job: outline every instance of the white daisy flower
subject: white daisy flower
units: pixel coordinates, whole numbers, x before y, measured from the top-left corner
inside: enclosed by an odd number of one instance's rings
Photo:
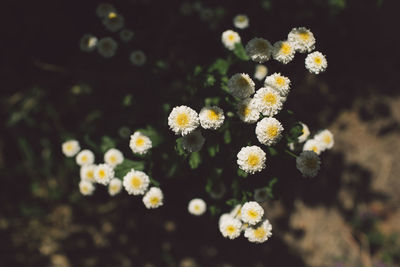
[[[147,209],[152,209],[157,208],[163,205],[163,194],[161,190],[159,188],[155,187],[151,187],[147,193],[144,196],[142,200]]]
[[[276,115],[282,108],[283,102],[285,99],[279,95],[279,93],[273,88],[268,86],[258,89],[255,94],[254,97],[255,104],[257,108],[264,116],[268,116],[270,117]]]
[[[105,38],[100,39],[97,44],[97,47],[99,54],[106,58],[109,58],[115,55],[118,45],[113,38],[109,37],[105,37]]]
[[[240,236],[242,224],[240,220],[233,218],[225,218],[227,219],[223,220],[219,227],[219,229],[222,234],[225,238],[234,239]]]
[[[303,151],[312,151],[316,153],[319,156],[323,149],[323,145],[319,140],[313,139],[308,139],[303,146]]]
[[[240,15],[236,15],[233,20],[233,23],[236,28],[243,29],[247,28],[249,25],[249,19],[246,15],[242,14],[238,14]]]
[[[116,10],[114,6],[108,3],[101,3],[97,6],[96,11],[96,13],[98,17],[102,18],[107,16],[110,12],[115,12]]]
[[[318,141],[321,144],[322,150],[329,149],[330,149],[333,147],[334,143],[334,137],[332,133],[327,129],[326,129],[314,136],[314,139]]]
[[[105,185],[107,185],[114,176],[114,171],[112,167],[110,165],[106,164],[100,164],[96,166],[94,173],[94,175],[96,182]]]
[[[86,34],[81,38],[80,43],[80,49],[85,52],[89,52],[93,51],[96,47],[96,45],[98,40],[94,35],[88,34]]]
[[[152,142],[150,138],[142,134],[141,132],[137,131],[135,132],[130,137],[130,143],[129,145],[133,153],[136,153],[142,155],[147,153],[152,147]]]
[[[85,196],[92,195],[95,189],[94,185],[90,182],[85,180],[81,180],[79,184],[80,193]]]
[[[113,178],[110,182],[108,186],[108,191],[111,196],[114,196],[121,192],[122,186],[122,182],[121,180],[117,178]]]
[[[301,122],[299,123],[301,124],[303,128],[302,129],[302,136],[301,134],[298,138],[298,142],[301,143],[305,142],[309,136],[310,134],[310,133],[309,129],[307,125]]]
[[[304,151],[300,153],[300,154],[296,159],[296,165],[297,169],[301,172],[304,177],[315,177],[317,174],[320,168],[320,164],[321,164],[319,157],[314,151]]]
[[[128,29],[124,29],[120,31],[120,39],[124,42],[130,42],[128,41],[132,40],[133,36],[134,36],[134,32]]]
[[[269,86],[277,90],[282,97],[286,97],[288,95],[290,87],[290,83],[291,83],[289,78],[284,76],[279,73],[273,73],[273,74],[266,77],[265,81],[265,85]]]
[[[124,160],[124,157],[121,151],[117,149],[113,148],[110,148],[104,155],[104,162],[114,167],[117,165],[121,164]]]
[[[95,181],[94,173],[96,166],[97,165],[91,164],[87,165],[83,165],[80,169],[80,176],[81,180],[85,180],[94,183]]]
[[[222,42],[226,48],[230,50],[234,50],[235,44],[240,43],[241,41],[241,39],[238,33],[231,30],[227,30],[222,33],[222,37],[221,38]]]
[[[77,164],[80,166],[92,164],[94,163],[94,156],[93,152],[87,149],[85,149],[78,153],[75,159]]]
[[[239,204],[237,205],[233,208],[229,214],[232,216],[230,217],[237,218],[241,218],[241,211],[242,205]]]
[[[109,12],[103,19],[103,23],[107,30],[111,31],[112,32],[116,32],[123,28],[124,26],[124,19],[122,15],[112,11],[113,12]]]
[[[128,194],[135,195],[143,195],[147,189],[149,185],[150,181],[149,177],[144,172],[140,171],[136,171],[132,169],[131,171],[130,171],[124,176],[123,181],[123,185]]]
[[[272,45],[271,44],[268,40],[261,38],[252,38],[246,45],[245,49],[247,54],[253,61],[261,63],[269,60],[271,56],[273,49]]]
[[[229,213],[226,213],[222,214],[219,218],[218,222],[218,226],[221,227],[222,224],[225,220],[233,218]]]
[[[244,236],[251,242],[258,243],[262,243],[268,240],[269,238],[272,234],[272,226],[269,222],[268,220],[264,220],[261,225],[257,227],[248,227],[245,231]]]
[[[252,95],[255,91],[255,84],[248,74],[242,73],[237,73],[230,78],[227,85],[231,94],[235,97],[237,97],[243,99],[247,98]]]
[[[326,69],[328,64],[327,63],[326,57],[321,53],[317,51],[309,54],[308,54],[305,60],[305,66],[307,70],[312,73],[318,74],[325,71]]]
[[[222,109],[216,106],[211,106],[213,107],[203,107],[200,112],[199,114],[199,118],[201,126],[205,129],[213,129],[215,130],[221,127],[223,123],[225,118],[224,113]]]
[[[144,52],[140,50],[136,50],[131,53],[129,58],[132,64],[137,66],[141,66],[145,64],[146,62],[146,56]]]
[[[277,119],[273,118],[265,118],[263,119],[257,123],[256,130],[255,130],[257,138],[259,142],[265,145],[270,146],[276,144],[280,139],[282,135],[281,134],[283,130],[283,128],[281,124]]]
[[[205,142],[205,138],[202,135],[200,130],[196,130],[191,133],[187,135],[182,137],[182,145],[185,150],[191,153],[200,151],[203,146]]]
[[[80,150],[81,149],[78,141],[74,140],[68,140],[62,144],[62,151],[64,155],[68,157],[72,157],[76,155]]]
[[[238,103],[237,108],[237,113],[239,117],[243,122],[251,124],[251,123],[255,123],[259,118],[260,113],[258,109],[254,99],[250,98],[247,98]]]
[[[237,164],[238,164],[240,169],[241,169],[247,173],[253,174],[262,170],[266,167],[265,163],[266,159],[266,154],[260,147],[256,146],[248,146],[246,147],[242,147],[238,154],[237,155]]]
[[[254,201],[249,201],[251,202],[246,202],[243,206],[241,210],[241,219],[244,223],[248,223],[250,225],[254,225],[260,222],[264,214],[264,210],[258,203]]]
[[[315,43],[316,41],[312,32],[304,27],[299,27],[301,28],[293,28],[289,34],[288,35],[288,41],[294,44],[296,51],[301,52],[299,53],[311,52],[315,47]]]
[[[288,41],[279,41],[274,44],[273,49],[272,55],[274,59],[284,64],[286,64],[290,62],[294,57],[295,53],[295,48],[293,44]]]
[[[183,136],[189,134],[195,130],[199,125],[199,118],[197,112],[190,108],[182,105],[183,106],[178,106],[173,108],[168,118],[168,124],[171,130],[176,134],[180,134]]]
[[[257,64],[255,68],[254,78],[261,81],[262,80],[265,78],[268,72],[268,70],[266,66],[265,65]]]
[[[207,208],[207,206],[203,199],[197,198],[195,198],[190,201],[188,205],[188,210],[190,214],[194,215],[199,216],[205,213]]]

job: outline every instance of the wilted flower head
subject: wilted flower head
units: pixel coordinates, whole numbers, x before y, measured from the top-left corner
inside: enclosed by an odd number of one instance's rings
[[[140,50],[135,50],[137,51],[133,51],[130,55],[130,61],[131,61],[133,65],[140,66],[144,65],[146,61],[146,56],[144,52]]]
[[[205,142],[205,138],[202,135],[200,130],[196,130],[191,133],[187,135],[182,137],[182,145],[185,150],[191,153],[194,152],[200,151],[203,146]]]
[[[304,177],[315,177],[317,174],[320,168],[320,160],[317,154],[313,151],[302,151],[296,160],[296,165],[297,169],[301,172]]]
[[[116,32],[124,27],[124,19],[122,15],[117,13],[113,11],[111,11],[104,17],[103,18],[103,23],[107,30],[111,31],[112,32]]]
[[[128,29],[122,29],[120,32],[120,37],[123,42],[128,42],[133,38],[134,34],[134,32]]]
[[[245,48],[247,54],[253,61],[261,63],[264,62],[268,61],[270,59],[273,48],[271,44],[268,40],[261,38],[252,38],[247,44]]]
[[[101,39],[98,41],[97,47],[99,54],[106,58],[109,58],[115,55],[118,45],[114,39],[110,37],[106,37]]]
[[[236,97],[243,99],[250,97],[255,91],[255,84],[248,74],[242,73],[237,73],[230,78],[228,82],[228,88],[231,94]]]

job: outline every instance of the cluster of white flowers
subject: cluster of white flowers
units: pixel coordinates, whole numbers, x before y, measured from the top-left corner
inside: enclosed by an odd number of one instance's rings
[[[264,210],[257,202],[251,201],[247,202],[242,205],[238,205],[232,209],[230,213],[226,213],[221,215],[219,219],[219,229],[221,233],[225,238],[234,239],[240,236],[241,233],[244,232],[244,236],[251,242],[256,243],[262,243],[268,240],[272,233],[272,227],[268,220],[264,217]]]
[[[205,142],[205,138],[202,136],[201,131],[197,128],[200,126],[204,129],[215,130],[219,129],[223,125],[225,118],[224,112],[220,107],[214,106],[206,106],[202,108],[199,114],[194,110],[187,106],[182,105],[173,108],[169,115],[168,120],[168,124],[171,130],[177,135],[182,135],[182,145],[185,150],[189,152],[195,152],[200,151],[202,147]]]
[[[307,126],[303,127],[303,135],[299,137],[299,142],[301,138],[302,142],[306,141],[305,142],[303,146],[303,151],[312,151],[316,153],[318,156],[322,152],[333,147],[334,143],[334,137],[332,133],[327,129],[323,130],[319,132],[312,138],[305,141],[309,135],[309,130]],[[308,132],[308,136],[304,139],[304,134],[307,134]]]
[[[286,40],[277,41],[272,45],[267,39],[256,37],[247,42],[245,49],[248,56],[254,61],[260,63],[268,61],[271,57],[275,60],[284,64],[287,64],[294,59],[296,52],[303,53],[309,53],[305,60],[305,66],[308,71],[312,73],[318,74],[325,71],[327,67],[327,62],[326,57],[319,51],[312,52],[315,48],[316,39],[311,31],[303,26],[298,28],[293,28],[289,33]],[[241,38],[239,34],[231,30],[227,30],[222,33],[221,41],[228,50],[234,50],[236,44],[241,44]],[[234,26],[241,29],[247,28],[249,24],[249,20],[246,15],[237,15],[234,19]],[[259,69],[256,73],[255,78],[261,80],[262,74],[265,73],[264,78],[266,74],[266,69]]]
[[[82,195],[87,196],[92,195],[95,189],[95,184],[103,185],[108,187],[108,192],[110,196],[114,196],[120,193],[123,187],[128,194],[135,195],[144,195],[142,200],[146,208],[151,209],[159,207],[163,205],[163,194],[160,188],[156,187],[148,188],[151,182],[149,176],[145,173],[141,171],[132,169],[121,179],[115,176],[115,168],[124,162],[124,156],[122,152],[115,148],[111,148],[104,153],[104,163],[94,164],[95,158],[94,153],[87,149],[80,151],[80,146],[78,141],[74,140],[68,140],[62,144],[62,151],[67,157],[71,157],[75,156],[76,163],[80,166],[80,179],[79,188]],[[146,154],[152,146],[151,139],[138,131],[131,135],[130,146],[133,152],[139,154]]]

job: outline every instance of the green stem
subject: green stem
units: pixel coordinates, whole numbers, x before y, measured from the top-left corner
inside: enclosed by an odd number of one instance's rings
[[[297,155],[296,155],[290,151],[286,149],[285,152],[291,156],[295,158],[297,158]]]

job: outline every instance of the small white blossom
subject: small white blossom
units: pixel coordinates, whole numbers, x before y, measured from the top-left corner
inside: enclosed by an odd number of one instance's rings
[[[251,124],[257,122],[259,118],[260,114],[260,113],[257,107],[255,100],[251,98],[247,98],[238,103],[237,108],[237,113],[239,117],[243,122]]]
[[[108,191],[111,196],[114,196],[121,192],[122,186],[122,182],[121,180],[117,178],[113,178],[110,182],[108,186]]]
[[[289,41],[294,44],[296,51],[300,52],[301,53],[310,52],[314,50],[315,44],[316,41],[312,32],[304,27],[299,27],[301,28],[293,28],[289,34],[288,35],[288,41]]]
[[[124,160],[124,157],[121,151],[117,149],[113,148],[110,148],[104,155],[104,162],[114,167],[117,165],[121,164]]]
[[[276,144],[280,139],[282,135],[283,128],[281,124],[277,119],[273,118],[265,118],[263,119],[257,123],[256,130],[255,130],[257,138],[259,142],[265,145],[270,146]]]
[[[225,238],[234,239],[240,236],[242,224],[240,220],[233,218],[225,218],[227,219],[223,220],[219,227],[219,229],[222,234]]]
[[[282,97],[280,95],[274,88],[268,86],[258,89],[255,94],[254,97],[255,104],[258,110],[265,116],[271,117],[275,115],[282,109],[283,103],[285,99]]]
[[[205,213],[207,208],[207,206],[203,199],[197,198],[195,198],[190,201],[188,205],[188,210],[190,214],[194,215],[199,216]]]
[[[237,155],[237,164],[238,164],[240,169],[241,169],[247,173],[253,174],[257,172],[259,172],[265,168],[266,155],[265,153],[260,147],[256,146],[249,146],[241,148],[241,149]]]
[[[79,188],[82,195],[89,196],[87,195],[92,195],[95,189],[94,185],[90,182],[85,180],[81,180],[79,184]]]
[[[309,129],[307,125],[301,122],[300,123],[302,126],[302,136],[301,134],[298,138],[298,142],[301,143],[305,142],[309,136],[310,134],[310,133]]]
[[[249,25],[249,19],[246,15],[242,14],[238,14],[240,15],[236,15],[233,20],[233,23],[236,28],[243,29],[247,28]]]
[[[288,41],[279,41],[274,44],[273,49],[272,55],[274,59],[284,64],[286,64],[290,62],[294,58],[295,52],[296,51],[294,45]]]
[[[179,134],[183,136],[189,134],[195,130],[199,125],[199,118],[197,112],[190,108],[190,107],[185,106],[181,105],[183,106],[178,106],[173,108],[168,118],[168,124],[170,128],[175,134]]]
[[[118,45],[114,39],[110,37],[106,37],[101,39],[100,39],[97,44],[97,47],[99,54],[106,58],[109,58],[115,55]]]
[[[140,171],[136,171],[132,169],[131,171],[130,171],[124,176],[123,181],[123,185],[128,194],[135,195],[143,195],[147,189],[149,185],[150,181],[149,177],[144,172]]]
[[[266,77],[265,81],[265,85],[274,88],[282,97],[286,97],[288,95],[290,88],[290,83],[291,83],[289,78],[284,76],[279,73],[273,73],[273,74]]]
[[[205,129],[213,129],[215,130],[221,127],[223,123],[225,118],[224,113],[222,109],[216,106],[211,106],[213,107],[203,107],[200,112],[199,114],[199,118],[201,126]]]
[[[93,164],[94,162],[94,156],[93,152],[87,149],[85,149],[78,153],[75,159],[77,164],[80,166]]]
[[[147,153],[152,147],[152,142],[150,138],[138,131],[135,132],[135,133],[130,136],[130,143],[129,145],[133,153],[136,153],[142,155]]]
[[[322,151],[327,149],[331,149],[333,147],[334,143],[334,137],[332,133],[327,129],[325,129],[314,136],[314,139],[318,141],[321,145]]]
[[[144,52],[140,50],[136,50],[131,53],[129,59],[130,57],[130,60],[133,65],[140,66],[144,65],[146,61],[146,56]]]
[[[72,157],[76,155],[80,150],[81,149],[78,141],[74,140],[68,140],[62,144],[62,151],[66,157]]]
[[[319,156],[323,149],[323,145],[319,140],[313,139],[308,139],[303,146],[303,151],[312,151],[316,153]]]
[[[254,225],[260,222],[264,214],[264,210],[258,203],[254,201],[249,201],[251,202],[246,202],[243,206],[241,210],[241,220],[246,223],[250,225]]]
[[[96,166],[97,165],[91,164],[87,165],[83,165],[80,170],[80,176],[81,180],[85,180],[94,183],[95,181],[94,173]]]
[[[268,68],[264,65],[260,64],[257,64],[255,68],[254,78],[261,81],[262,80],[266,77],[268,72]]]
[[[107,185],[114,176],[114,171],[112,167],[110,165],[106,164],[100,164],[96,166],[95,170],[94,175],[96,182],[100,184]]]
[[[159,188],[155,187],[151,187],[148,192],[144,195],[143,200],[142,198],[144,205],[147,207],[145,208],[152,209],[157,208],[163,205],[163,194],[161,190]]]
[[[234,50],[236,44],[240,43],[241,41],[241,39],[238,33],[231,30],[228,30],[223,32],[221,38],[222,42],[226,48],[230,50]]]
[[[261,225],[254,227],[250,227],[246,228],[244,235],[250,242],[258,243],[262,243],[266,241],[271,237],[272,233],[272,226],[269,222],[268,220],[264,220]]]
[[[317,51],[309,54],[308,54],[305,60],[305,66],[308,71],[315,74],[318,74],[325,71],[327,67],[328,64],[325,56],[321,53]]]

